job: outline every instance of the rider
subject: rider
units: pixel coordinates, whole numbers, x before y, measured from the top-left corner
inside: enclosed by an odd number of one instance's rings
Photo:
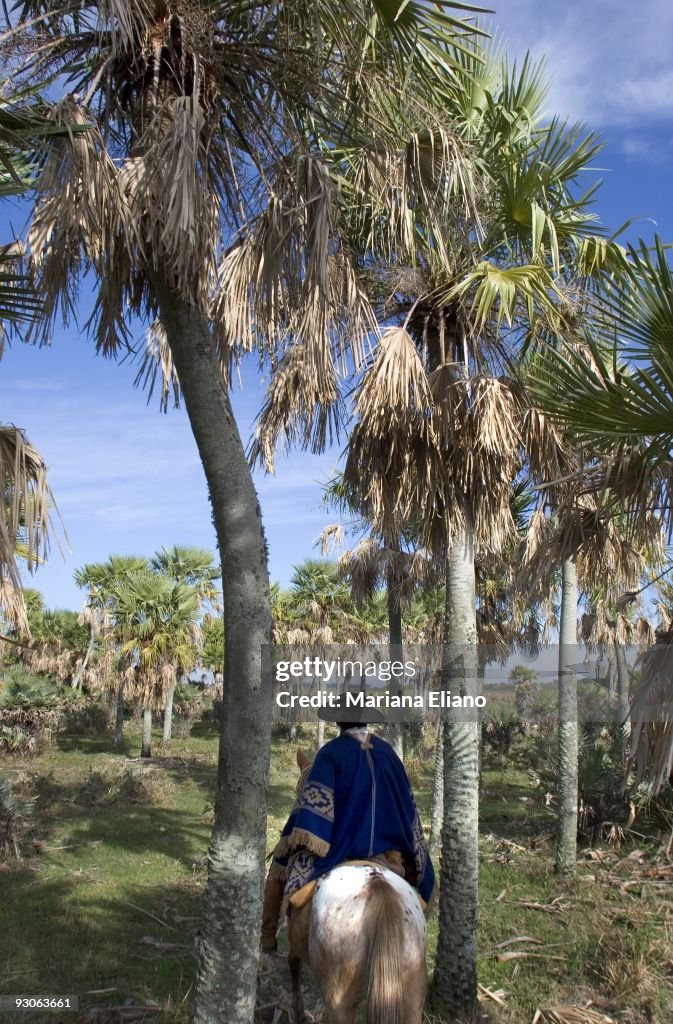
[[[408,880],[416,889],[423,900],[428,902],[434,885],[434,874],[408,777],[401,761],[390,744],[369,731],[368,723],[383,722],[383,715],[377,710],[346,706],[341,699],[332,707],[320,709],[317,714],[323,720],[337,722],[341,734],[320,749],[301,786],[297,801],[274,852],[265,890],[262,930],[262,950],[273,951],[276,947],[276,932],[283,898],[292,896],[343,861],[369,859],[381,860]]]

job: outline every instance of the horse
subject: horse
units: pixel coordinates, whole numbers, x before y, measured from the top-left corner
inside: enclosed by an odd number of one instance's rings
[[[413,888],[395,872],[376,862],[345,862],[319,879],[310,902],[300,908],[292,907],[288,921],[289,965],[291,976],[295,1024],[303,1024],[305,1019],[301,981],[302,963],[307,963],[314,976],[324,1004],[327,1024],[354,1024],[356,1008],[366,1000],[367,1024],[422,1024],[427,983],[425,955],[426,923],[419,897]]]

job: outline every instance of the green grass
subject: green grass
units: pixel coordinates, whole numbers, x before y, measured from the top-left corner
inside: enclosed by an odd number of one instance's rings
[[[127,999],[164,1008],[163,1021],[184,1021],[195,968],[193,939],[198,926],[212,813],[218,742],[212,729],[199,726],[189,740],[174,740],[169,758],[144,766],[136,762],[140,739],[130,723],[123,751],[114,751],[108,737],[73,737],[60,740],[31,760],[6,759],[0,767],[24,795],[36,797],[36,833],[21,862],[0,865],[0,993],[78,994],[84,1008],[122,1003]],[[479,961],[481,983],[491,990],[505,989],[505,1009],[490,1003],[492,1019],[507,1024],[531,1021],[537,1006],[593,999],[600,1007],[632,1013],[618,1018],[626,1024],[669,1021],[672,1011],[670,982],[673,959],[673,904],[662,901],[662,889],[645,881],[642,887],[624,892],[595,861],[583,862],[574,888],[562,889],[553,875],[549,812],[536,800],[519,754],[500,766],[486,765],[483,775]],[[268,849],[272,847],[293,803],[297,774],[294,746],[276,741],[273,751],[269,793]],[[413,760],[411,772],[426,822],[430,803],[431,761],[430,755]],[[55,1024],[58,1017],[4,1014],[2,1022],[49,1020]],[[497,954],[519,949],[539,956],[502,961]],[[553,912],[527,907],[523,903],[549,905],[558,895],[563,898]],[[497,948],[502,941],[523,936],[536,940]],[[436,921],[430,917],[430,956],[436,941]]]

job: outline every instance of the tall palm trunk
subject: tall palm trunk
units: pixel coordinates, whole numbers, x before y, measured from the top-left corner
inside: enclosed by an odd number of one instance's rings
[[[172,730],[172,725],[173,703],[176,685],[174,681],[169,687],[166,696],[166,703],[164,708],[163,723],[163,745],[167,750],[170,746]]]
[[[114,747],[120,747],[123,739],[123,731],[125,707],[124,684],[120,683],[117,690],[116,699],[116,713],[114,739]]]
[[[442,832],[439,909],[439,930],[436,963],[431,992],[433,1008],[441,1015],[468,1015],[475,1009],[477,994],[476,963],[476,941],[478,886],[478,765],[479,737],[478,714],[463,711],[459,717],[446,716],[443,725],[444,779],[444,816]],[[448,556],[446,576],[445,651],[442,673],[442,688],[475,696],[477,680],[474,547],[473,529],[468,521],[464,530],[456,536]]]
[[[558,712],[558,766],[559,788],[558,828],[556,854],[556,870],[563,876],[572,876],[576,867],[578,812],[578,738],[579,734],[578,717],[577,680],[573,665],[577,658],[577,617],[578,595],[577,568],[573,559],[567,559],[562,565],[562,583],[559,646]]]
[[[617,667],[617,690],[618,724],[620,728],[620,738],[619,742],[622,758],[626,756],[630,731],[629,673],[624,648],[622,644],[615,642],[615,652]]]
[[[94,647],[96,638],[94,625],[92,621],[90,624],[90,635],[85,654],[81,663],[74,675],[71,684],[72,688],[77,688],[81,687],[83,676]]]
[[[402,634],[402,621],[399,582],[396,578],[394,571],[389,569],[387,575],[387,603],[389,634],[389,652],[391,661],[403,661]],[[387,738],[400,758],[403,759],[404,752],[403,728],[401,722],[391,722],[387,728]],[[388,687],[393,688],[392,679]]]
[[[266,829],[266,805],[272,713],[272,689],[262,679],[262,647],[271,642],[271,618],[266,550],[259,506],[251,475],[205,317],[174,294],[157,273],[154,284],[161,315],[188,414],[206,476],[222,566],[224,618],[227,632],[215,816],[208,861],[208,876],[194,1009],[194,1024],[253,1024],[259,949]]]
[[[433,790],[430,839],[429,847],[432,858],[436,859],[441,847],[441,835],[443,820],[444,794],[444,764],[443,741],[443,722],[440,717],[437,724],[433,779]]]
[[[140,758],[151,758],[152,754],[151,749],[152,725],[152,709],[146,706],[143,710],[142,742]]]

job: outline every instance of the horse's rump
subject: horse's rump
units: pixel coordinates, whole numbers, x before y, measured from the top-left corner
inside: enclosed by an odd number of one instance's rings
[[[365,895],[367,906],[366,923],[368,967],[367,1018],[369,1024],[406,1024],[403,1018],[404,1004],[403,982],[405,962],[404,914],[398,894],[382,874],[378,873],[371,876],[366,886]]]
[[[326,1006],[351,1007],[367,999],[368,1024],[410,1024],[417,1019],[416,1007],[422,1008],[426,985],[425,964],[425,920],[417,895],[409,884],[392,871],[377,865],[344,865],[334,869],[320,880],[313,897],[310,928],[309,961]]]

